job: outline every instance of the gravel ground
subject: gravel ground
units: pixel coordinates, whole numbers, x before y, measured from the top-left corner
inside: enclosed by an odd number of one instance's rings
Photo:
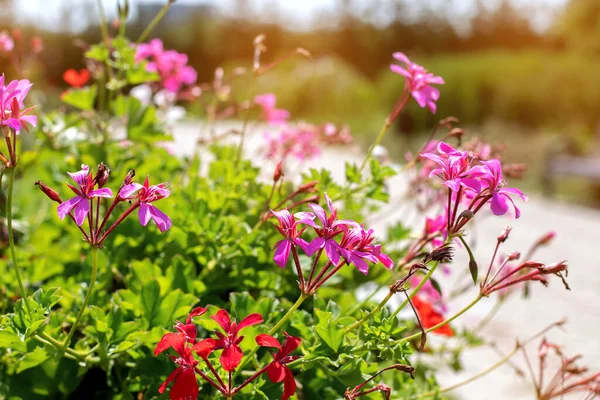
[[[580,353],[584,355],[584,362],[593,370],[600,371],[600,309],[599,302],[600,274],[596,272],[600,267],[595,259],[595,247],[600,240],[600,211],[554,202],[532,195],[530,201],[521,207],[522,215],[519,220],[495,217],[481,219],[475,228],[478,241],[474,251],[481,269],[489,262],[497,236],[505,226],[510,225],[513,229],[510,238],[503,246],[504,252],[525,251],[536,238],[551,230],[558,234],[553,244],[537,253],[536,259],[547,263],[568,260],[570,268],[568,280],[572,290],[568,292],[558,279],[551,279],[550,286],[532,285],[531,298],[524,300],[516,296],[510,299],[481,333],[486,340],[496,345],[500,352],[506,353],[513,349],[516,338],[524,339],[536,333],[552,322],[567,317],[567,323],[564,330],[555,329],[547,335],[549,339],[564,345],[569,355]],[[513,368],[505,364],[487,376],[452,392],[456,398],[471,400],[522,400],[534,398],[532,387],[528,379],[519,377]],[[459,373],[442,368],[438,376],[442,387],[459,382],[487,368],[496,362],[501,356],[487,345],[464,351],[461,359],[464,369]],[[310,162],[310,167],[325,167],[331,170],[335,179],[344,180],[344,161],[358,162],[362,160],[360,153],[346,148],[326,149],[322,156]],[[197,122],[186,122],[175,125],[175,153],[183,155],[190,154],[202,125]],[[476,326],[494,305],[494,296],[481,301],[458,320],[454,328]],[[376,222],[371,226],[378,232],[385,232],[385,226],[400,219],[411,220],[415,217],[406,214],[399,201],[392,200],[393,205],[386,214],[385,220]],[[389,182],[393,199],[399,199],[406,185],[406,179],[398,175]],[[255,154],[261,143],[261,131],[254,130],[247,138],[247,155]],[[450,303],[450,313],[457,311],[477,295],[475,291]],[[453,268],[466,267],[466,259],[460,248]],[[523,356],[519,354],[513,357],[514,363],[526,371]],[[537,345],[533,344],[529,349],[530,357],[536,358]],[[441,343],[440,338],[429,336],[431,345]],[[235,125],[219,125],[219,131],[225,131]]]

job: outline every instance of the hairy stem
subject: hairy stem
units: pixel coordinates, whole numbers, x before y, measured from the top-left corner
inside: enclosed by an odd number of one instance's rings
[[[156,26],[166,14],[171,6],[175,1],[169,0],[161,9],[154,18],[151,22],[144,30],[138,38],[136,42],[138,44],[142,43],[150,34]]]
[[[399,307],[392,313],[392,316],[396,316],[408,303],[410,298],[412,301],[412,298],[416,295],[429,279],[433,273],[437,268],[439,264],[439,263],[436,262],[430,269],[417,286],[411,293],[407,299],[403,301]]]
[[[391,298],[393,296],[394,292],[390,290],[384,299],[370,312],[361,319],[353,324],[347,327],[343,330],[343,333],[347,333],[352,330],[353,330],[361,325],[367,321],[376,313],[384,307]]]

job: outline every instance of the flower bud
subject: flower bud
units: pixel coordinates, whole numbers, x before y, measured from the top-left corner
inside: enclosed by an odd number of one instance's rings
[[[63,202],[60,197],[58,193],[52,189],[42,182],[40,181],[36,181],[35,184],[41,191],[53,201],[54,201],[60,204]]]
[[[311,193],[315,191],[314,187],[318,184],[318,181],[312,181],[302,185],[298,188],[297,193]]]
[[[556,234],[554,231],[550,231],[540,238],[537,243],[538,246],[543,245],[547,245],[555,238]]]
[[[445,244],[436,248],[429,254],[425,257],[424,262],[426,263],[432,261],[434,261],[442,263],[452,261],[453,255],[454,250],[450,244]]]
[[[544,266],[540,267],[540,270],[545,273],[556,273],[564,271],[566,271],[568,266],[567,267],[567,262],[568,261],[564,260],[563,261],[546,266]]]
[[[123,182],[123,185],[131,184],[135,175],[135,171],[136,170],[132,169],[127,174]]]
[[[512,252],[514,253],[509,253],[506,258],[508,261],[512,261],[517,260],[519,259],[521,255],[520,252]],[[524,265],[529,263],[534,264],[541,264],[531,261],[529,261],[523,264]]]
[[[284,175],[282,168],[282,161],[284,160],[280,160],[276,166],[274,173],[273,178],[274,183],[278,182]]]
[[[104,187],[107,182],[111,172],[111,170],[104,165],[102,161],[98,166],[96,175],[94,178],[94,184],[95,184],[100,188]]]
[[[500,235],[499,235],[497,239],[499,243],[502,243],[506,241],[512,229],[510,226],[506,226],[508,227],[504,228]]]

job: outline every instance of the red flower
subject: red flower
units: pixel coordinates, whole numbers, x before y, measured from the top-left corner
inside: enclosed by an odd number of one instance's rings
[[[156,356],[171,347],[175,348],[186,343],[195,343],[197,333],[195,325],[191,321],[192,317],[203,315],[208,309],[201,307],[197,307],[191,311],[186,320],[185,324],[178,321],[174,327],[179,332],[173,333],[168,333],[164,335],[157,345],[154,351],[154,355]]]
[[[66,83],[75,88],[80,88],[84,86],[90,78],[90,72],[85,68],[78,71],[74,69],[67,69],[63,74],[63,79]]]
[[[179,354],[179,357],[169,356],[179,367],[174,370],[160,386],[158,390],[162,395],[168,384],[174,381],[169,394],[171,400],[194,400],[198,398],[199,389],[196,377],[195,368],[198,363],[193,356],[192,347],[188,346],[183,342],[179,341],[174,347],[175,351]]]
[[[412,300],[412,302],[418,314],[424,329],[428,329],[444,321],[443,315],[434,308],[432,304],[419,298],[419,296],[415,296]],[[447,324],[431,332],[434,333],[450,337],[454,336],[455,334],[452,328]]]
[[[293,351],[299,347],[301,343],[301,339],[290,335],[284,331],[286,338],[285,345],[281,346],[278,340],[271,336],[265,334],[261,334],[256,337],[256,342],[259,346],[272,347],[279,349],[273,356],[273,362],[267,367],[266,371],[268,376],[271,381],[277,383],[283,381],[284,385],[282,400],[288,400],[296,391],[296,384],[292,372],[286,365],[300,357],[288,355]]]
[[[243,340],[244,336],[238,336],[238,333],[243,329],[250,326],[262,323],[264,318],[259,314],[251,314],[241,321],[238,325],[234,318],[232,322],[230,316],[226,310],[220,310],[212,317],[221,327],[226,334],[217,331],[215,332],[219,339],[215,343],[214,350],[224,349],[219,360],[222,366],[226,371],[231,372],[235,370],[239,364],[243,356],[239,343]]]

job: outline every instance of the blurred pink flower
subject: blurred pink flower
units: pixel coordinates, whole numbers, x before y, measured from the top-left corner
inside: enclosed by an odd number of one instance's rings
[[[443,78],[434,75],[421,66],[410,61],[404,53],[396,52],[392,56],[399,61],[405,64],[405,68],[399,65],[393,64],[389,67],[392,71],[405,77],[409,89],[413,98],[416,100],[420,107],[427,107],[432,113],[436,113],[436,102],[440,96],[439,90],[431,86],[433,84],[444,84]]]
[[[1,33],[0,31],[0,53],[4,52],[8,53],[12,51],[14,47],[14,41],[10,35],[6,31],[2,31]]]
[[[185,86],[193,85],[197,79],[197,73],[195,69],[188,65],[188,55],[173,50],[164,50],[162,41],[159,39],[153,39],[148,43],[142,43],[137,46],[135,58],[136,62],[144,60],[148,60],[146,67],[147,71],[159,73],[161,84],[165,89],[173,93],[178,93]]]
[[[448,309],[448,306],[440,293],[435,288],[429,279],[422,287],[418,293],[421,299],[426,301],[432,305],[439,312],[443,314],[447,313]],[[410,283],[413,288],[418,286],[423,278],[413,275],[410,279]]]
[[[318,156],[322,152],[317,145],[318,141],[317,133],[309,128],[300,126],[298,127],[286,126],[278,133],[272,134],[266,131],[264,135],[267,148],[266,153],[266,157],[270,159],[282,160],[291,155],[301,161]]]
[[[21,108],[24,108],[24,100],[33,84],[27,79],[11,81],[8,85],[4,86],[5,78],[3,73],[0,77],[0,125],[10,126],[18,134],[21,129],[27,129],[27,125],[37,126],[37,117],[33,115],[28,115],[33,109],[33,107],[21,111]]]
[[[276,95],[272,93],[268,93],[266,94],[258,95],[254,98],[254,102],[258,105],[262,107],[262,114],[264,119],[270,124],[281,124],[285,123],[288,118],[289,120],[290,114],[287,110],[275,108],[276,104]]]
[[[365,230],[362,226],[348,229],[344,225],[344,234],[339,245],[342,247],[342,254],[349,264],[353,264],[362,274],[367,275],[369,268],[367,261],[375,264],[381,262],[387,269],[393,269],[394,263],[389,256],[381,251],[381,244],[374,244],[375,239],[373,229]]]

